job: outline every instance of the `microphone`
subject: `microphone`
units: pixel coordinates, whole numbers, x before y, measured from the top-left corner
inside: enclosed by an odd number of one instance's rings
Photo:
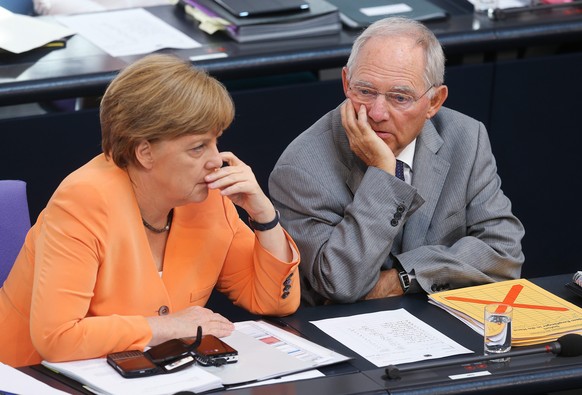
[[[386,374],[385,379],[397,379],[401,378],[401,373],[417,370],[434,368],[452,365],[460,365],[491,360],[495,359],[543,353],[552,353],[561,356],[570,357],[582,355],[582,336],[577,334],[566,334],[557,339],[557,341],[507,352],[500,354],[471,356],[458,358],[453,360],[437,361],[429,361],[408,365],[410,366],[399,367],[392,365],[388,365],[385,369]]]

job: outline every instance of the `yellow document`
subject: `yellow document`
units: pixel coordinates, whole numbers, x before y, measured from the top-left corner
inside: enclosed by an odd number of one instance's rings
[[[505,303],[513,306],[512,335],[512,345],[519,346],[537,344],[552,341],[567,333],[577,333],[582,334],[582,309],[571,303],[549,292],[525,279],[518,279],[446,291],[429,295],[429,302],[439,306],[460,319],[479,333],[483,335],[484,311],[484,305],[491,303]]]

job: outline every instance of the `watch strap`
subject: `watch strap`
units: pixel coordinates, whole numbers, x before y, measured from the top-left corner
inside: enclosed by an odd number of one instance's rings
[[[279,220],[280,216],[278,211],[276,209],[275,214],[275,218],[271,221],[267,223],[261,223],[254,221],[250,216],[249,219],[249,225],[253,230],[258,231],[266,231],[274,228],[279,224]]]

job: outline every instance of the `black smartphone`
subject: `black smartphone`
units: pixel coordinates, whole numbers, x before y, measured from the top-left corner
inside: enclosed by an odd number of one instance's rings
[[[163,368],[164,372],[168,373],[182,369],[191,365],[196,361],[191,351],[191,347],[180,339],[172,339],[151,348],[145,352],[150,359],[157,365]]]
[[[195,351],[197,362],[205,366],[219,366],[228,363],[234,363],[238,361],[238,352],[233,348],[218,338],[212,335],[203,336],[200,344]]]
[[[186,356],[190,354],[189,349],[189,345],[185,343],[179,339],[172,339],[152,347],[145,352],[149,357],[155,364],[163,364],[167,362],[175,360]]]
[[[141,351],[124,351],[112,353],[107,355],[107,362],[119,373],[126,378],[133,378],[150,376],[158,374],[163,372],[162,369],[155,364]]]

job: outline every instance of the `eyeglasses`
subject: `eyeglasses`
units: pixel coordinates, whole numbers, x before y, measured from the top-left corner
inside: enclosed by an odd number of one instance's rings
[[[416,98],[410,95],[399,92],[391,92],[381,93],[371,87],[360,85],[349,85],[349,89],[353,92],[357,100],[365,104],[370,104],[374,102],[379,95],[383,94],[386,100],[390,105],[392,107],[398,110],[407,110],[415,103],[427,94],[435,85],[431,85],[423,94]]]

